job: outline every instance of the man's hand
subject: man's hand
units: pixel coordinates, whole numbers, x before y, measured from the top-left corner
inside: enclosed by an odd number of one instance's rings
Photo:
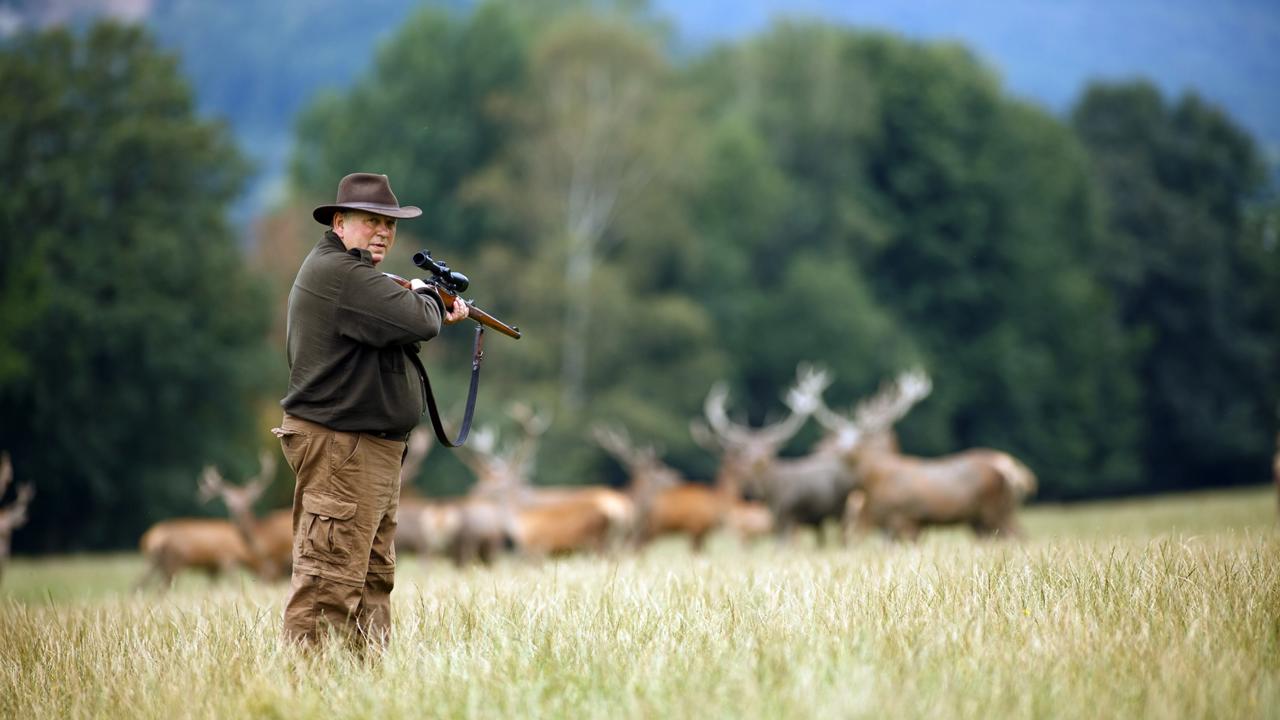
[[[469,306],[459,297],[449,309],[442,320],[446,324],[453,324],[461,321],[469,317]]]
[[[469,316],[469,306],[459,297],[446,312],[443,318],[444,324],[454,324],[468,318]],[[440,295],[431,285],[420,279],[414,277],[409,283],[409,288],[415,292],[433,292],[443,303],[444,299]]]

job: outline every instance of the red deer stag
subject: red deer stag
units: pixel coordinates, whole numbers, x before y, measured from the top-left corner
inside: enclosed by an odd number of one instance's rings
[[[141,537],[139,547],[149,567],[135,587],[142,589],[157,581],[165,588],[170,587],[178,574],[187,569],[204,571],[213,580],[242,566],[257,574],[259,567],[258,558],[250,549],[239,529],[229,520],[201,518],[177,518],[159,522],[151,526]]]
[[[446,555],[454,550],[458,532],[461,525],[462,511],[459,498],[428,498],[418,495],[409,483],[418,473],[424,460],[432,448],[431,439],[428,433],[416,432],[410,436],[401,474],[401,492],[397,514],[397,526],[395,538],[396,550],[416,553],[425,561],[432,555]]]
[[[727,393],[723,385],[714,386],[703,405],[710,431],[698,424],[693,425],[694,438],[706,448],[723,450],[718,483],[731,483],[764,500],[772,515],[774,533],[781,539],[790,539],[801,524],[814,527],[819,545],[825,541],[824,524],[827,520],[839,521],[843,515],[847,497],[853,486],[853,478],[839,457],[830,452],[816,452],[797,458],[778,458],[781,446],[795,434],[821,403],[821,394],[831,382],[827,372],[803,364],[797,370],[797,381],[785,397],[792,414],[783,421],[759,429],[730,422],[725,409]]]
[[[220,496],[251,554],[256,558],[256,573],[260,578],[270,581],[286,577],[291,573],[293,537],[291,508],[276,509],[259,520],[252,507],[273,480],[276,466],[275,455],[264,450],[260,456],[260,472],[242,487],[225,481],[215,467],[206,466],[199,481],[199,496],[203,503]]]
[[[580,551],[601,551],[610,544],[615,516],[610,514],[625,506],[628,520],[632,515],[627,497],[606,488],[536,488],[528,484],[533,452],[528,435],[530,428],[526,427],[526,436],[517,447],[499,450],[496,431],[483,427],[458,457],[477,475],[477,482],[464,505],[458,545],[464,558],[495,549],[499,543],[513,543],[526,557],[537,558]],[[609,494],[621,496],[620,502]]]
[[[723,473],[717,486],[686,482],[680,474],[661,460],[659,451],[653,446],[635,447],[626,431],[598,426],[592,430],[598,444],[627,469],[629,480],[628,485],[637,516],[634,539],[637,546],[642,546],[663,535],[678,534],[689,536],[694,552],[702,551],[708,535],[727,524],[746,537],[754,537],[761,525],[770,525],[767,508],[741,500],[736,485]],[[766,515],[762,518],[759,512],[763,509]]]
[[[28,508],[34,496],[34,486],[30,483],[24,483],[18,487],[15,501],[0,510],[0,580],[3,576],[3,571],[9,557],[11,546],[11,538],[14,531],[26,523]],[[0,457],[0,498],[4,494],[12,480],[13,470],[9,453],[5,452]]]
[[[968,524],[978,536],[1008,537],[1022,535],[1013,515],[1021,501],[1035,491],[1036,479],[1029,469],[1007,453],[981,447],[938,458],[921,458],[900,454],[891,427],[932,390],[928,376],[921,371],[904,373],[844,416],[821,405],[814,415],[830,433],[823,444],[836,449],[852,467],[859,488],[847,505],[852,523],[860,533],[874,527],[896,539],[915,539],[924,526]]]

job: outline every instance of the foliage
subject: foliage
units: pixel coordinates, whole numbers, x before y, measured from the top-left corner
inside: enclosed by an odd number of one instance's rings
[[[1150,83],[1092,86],[1073,111],[1072,122],[1092,152],[1097,182],[1107,190],[1110,229],[1106,251],[1096,257],[1096,273],[1111,287],[1119,302],[1119,315],[1128,332],[1147,343],[1141,360],[1146,431],[1141,443],[1149,480],[1164,486],[1191,486],[1224,478],[1266,478],[1280,392],[1280,287],[1275,283],[1280,267],[1280,251],[1263,236],[1268,212],[1274,213],[1275,199],[1265,197],[1263,164],[1251,139],[1224,114],[1193,95],[1167,102]],[[1264,222],[1251,225],[1249,211],[1251,202]]]
[[[0,95],[23,98],[23,112],[8,114],[0,126],[4,177],[21,178],[0,197],[0,254],[18,261],[1,266],[5,356],[0,381],[0,447],[12,451],[17,476],[37,483],[38,495],[29,525],[16,537],[19,545],[53,550],[134,543],[150,520],[194,510],[194,482],[201,463],[215,460],[233,468],[253,445],[252,400],[261,390],[263,297],[256,282],[245,274],[224,214],[247,170],[223,127],[193,118],[190,94],[171,57],[159,52],[143,31],[103,23],[80,37],[64,30],[23,37],[0,52]]]
[[[1041,473],[1049,497],[1131,487],[1137,470],[1132,443],[1134,415],[1135,387],[1127,342],[1113,319],[1108,298],[1088,265],[1100,231],[1096,198],[1089,189],[1084,155],[1066,129],[1042,113],[1001,96],[995,79],[961,48],[918,45],[886,36],[845,31],[818,25],[782,24],[760,38],[712,55],[696,73],[737,146],[717,161],[740,165],[731,171],[713,170],[704,207],[750,208],[763,214],[710,252],[748,258],[721,278],[738,286],[713,292],[735,300],[725,313],[754,318],[733,345],[732,355],[745,358],[745,376],[771,379],[753,384],[757,403],[767,402],[786,365],[777,355],[820,361],[839,370],[832,397],[857,397],[910,364],[923,363],[935,377],[936,392],[903,425],[907,447],[934,454],[974,445],[994,445],[1023,456]],[[806,310],[801,322],[788,316],[779,300],[796,300]],[[782,341],[753,352],[761,327]]]

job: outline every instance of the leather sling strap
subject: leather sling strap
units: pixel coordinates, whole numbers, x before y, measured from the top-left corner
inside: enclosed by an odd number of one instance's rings
[[[450,440],[444,428],[427,373],[419,357],[412,347],[405,346],[404,351],[417,371],[422,384],[424,404],[429,414],[436,437],[443,445],[453,448],[462,446],[467,439],[472,423],[478,387],[480,368],[484,356],[483,349],[484,326],[477,325],[473,348],[472,367],[469,390],[462,422],[456,439]]]

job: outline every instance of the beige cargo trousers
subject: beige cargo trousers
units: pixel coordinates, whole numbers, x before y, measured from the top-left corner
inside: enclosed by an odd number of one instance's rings
[[[293,509],[292,581],[284,615],[283,635],[286,639],[312,646],[333,630],[357,646],[386,647],[391,623],[390,594],[394,586],[395,560],[394,544],[401,466],[406,446],[405,441],[385,439],[366,433],[341,432],[286,414],[280,427],[272,430],[280,439],[285,458],[296,475]]]

